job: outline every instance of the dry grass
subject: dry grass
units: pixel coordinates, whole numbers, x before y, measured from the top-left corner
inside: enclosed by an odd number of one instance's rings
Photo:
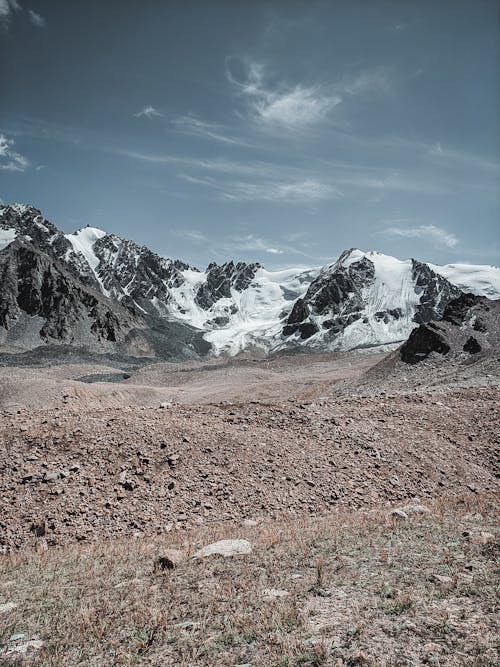
[[[106,542],[49,550],[46,554],[20,553],[1,556],[0,604],[12,601],[18,607],[0,616],[0,665],[31,663],[46,667],[130,665],[227,666],[243,665],[277,667],[335,665],[399,666],[410,665],[497,665],[497,654],[495,542],[475,544],[462,533],[494,530],[494,501],[472,497],[433,506],[430,515],[414,515],[410,521],[392,524],[382,512],[337,513],[323,518],[263,524],[255,528],[222,525],[187,534],[123,542]],[[245,537],[254,544],[253,554],[231,558],[192,559],[190,555],[199,547],[221,537]],[[169,547],[181,548],[186,556],[174,570],[155,571],[155,560]],[[6,654],[8,648],[33,639],[44,640],[44,647],[20,659]],[[290,596],[266,600],[261,591],[271,588],[289,590]],[[24,638],[8,641],[15,633],[24,633]]]

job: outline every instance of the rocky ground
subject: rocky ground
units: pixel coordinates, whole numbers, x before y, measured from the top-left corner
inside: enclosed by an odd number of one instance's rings
[[[61,408],[4,413],[0,427],[1,542],[7,549],[41,544],[51,546],[71,542],[185,530],[202,523],[249,518],[318,514],[336,507],[362,507],[394,503],[413,498],[427,499],[448,495],[491,492],[497,489],[499,389],[461,389],[440,394],[399,394],[374,397],[351,397],[317,402],[229,403],[207,405],[86,409],[69,403]]]
[[[500,387],[494,355],[470,364],[459,361],[444,365],[432,354],[422,363],[406,366],[392,354],[349,353],[253,361],[249,359],[130,368],[115,364],[62,364],[31,368],[3,367],[0,379],[0,664],[58,666],[151,665],[277,667],[335,665],[376,667],[497,665],[498,637],[495,609],[498,543],[497,516]],[[249,540],[242,555],[194,558],[198,549],[220,538]]]

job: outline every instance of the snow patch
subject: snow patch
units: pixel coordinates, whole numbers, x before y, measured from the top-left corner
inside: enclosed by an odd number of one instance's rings
[[[5,228],[0,228],[0,250],[2,250],[12,243],[16,239],[17,235],[17,231],[12,228],[3,229]]]
[[[465,292],[470,292],[476,295],[486,297],[495,300],[500,299],[500,268],[495,266],[485,265],[472,265],[460,263],[458,264],[436,265],[428,263],[429,267]]]
[[[96,241],[106,236],[106,232],[97,228],[88,226],[70,234],[66,234],[65,237],[71,244],[75,253],[83,256],[95,277],[99,283],[104,294],[109,297],[109,294],[103,285],[97,271],[100,261],[94,250],[94,245]]]
[[[231,298],[221,298],[207,310],[200,307],[195,300],[198,290],[207,280],[207,274],[192,269],[181,271],[184,281],[180,287],[171,289],[172,301],[169,307],[171,316],[176,319],[183,320],[201,330],[210,329],[203,337],[212,344],[215,354],[225,353],[233,355],[252,345],[271,350],[280,335],[284,317],[288,312],[296,299],[304,295],[313,277],[317,275],[320,269],[313,269],[306,272],[302,269],[293,268],[274,272],[259,268],[249,286],[243,291],[231,290]]]

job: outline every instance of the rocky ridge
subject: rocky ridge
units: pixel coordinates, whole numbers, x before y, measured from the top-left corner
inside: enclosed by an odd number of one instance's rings
[[[272,353],[294,350],[332,351],[399,343],[419,324],[439,319],[449,301],[461,294],[461,290],[440,273],[440,268],[414,260],[401,261],[375,252],[365,253],[356,249],[347,250],[331,265],[318,269],[269,272],[256,263],[230,262],[220,265],[213,263],[203,272],[179,260],[162,258],[146,247],[89,226],[71,234],[63,234],[35,208],[17,204],[0,208],[0,255],[3,265],[16,266],[14,278],[5,280],[2,289],[3,311],[1,340],[17,344],[17,349],[29,349],[48,342],[81,345],[95,344],[95,351],[102,351],[101,341],[113,344],[126,341],[131,331],[136,342],[128,348],[131,354],[162,355],[198,356],[207,352],[230,354],[257,348]],[[15,255],[21,243],[35,253],[42,253],[54,267],[51,271],[65,272],[66,281],[48,280],[42,285],[46,306],[38,307],[39,297],[18,300],[18,290],[30,295],[33,278],[27,266]],[[467,275],[474,287],[495,295],[498,268],[478,267],[475,273],[469,268]],[[99,303],[107,303],[107,309],[93,305],[88,297],[69,298],[68,280],[80,285],[72,291],[90,290]],[[29,333],[25,335],[15,324],[34,315],[43,319],[40,323],[30,320]],[[443,271],[464,283],[462,274],[454,265],[453,270]],[[56,305],[63,315],[47,314]],[[171,345],[174,332],[179,345]],[[481,281],[469,277],[481,274]],[[53,323],[59,316],[65,323]]]

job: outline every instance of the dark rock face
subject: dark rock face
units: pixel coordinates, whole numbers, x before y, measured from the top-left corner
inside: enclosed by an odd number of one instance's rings
[[[457,298],[448,303],[443,313],[442,319],[445,321],[458,326],[462,325],[471,315],[471,309],[482,304],[484,304],[485,298],[468,293],[463,293]]]
[[[424,323],[433,320],[440,320],[447,305],[447,304],[461,295],[461,290],[450,283],[444,278],[436,273],[427,265],[412,259],[412,269],[413,279],[415,280],[418,294],[420,291],[420,302],[417,307],[414,319],[416,323]]]
[[[380,321],[387,323],[392,319],[397,320],[402,317],[402,311],[400,307],[395,309],[391,309],[384,311],[379,311],[375,312],[374,316],[375,320]]]
[[[416,329],[414,329],[407,340],[400,349],[400,355],[402,360],[406,363],[411,364],[415,364],[423,360],[432,352],[436,352],[443,355],[448,353],[450,348],[443,334],[436,325],[430,323],[421,325]]]
[[[25,239],[31,241],[41,250],[52,256],[61,256],[72,250],[72,246],[66,238],[53,224],[46,220],[40,211],[34,207],[26,206],[19,207],[13,206],[5,206],[0,208],[1,223],[3,227],[15,229],[19,234],[29,238]]]
[[[476,339],[472,336],[471,335],[466,342],[463,347],[463,350],[469,353],[470,354],[476,354],[480,352],[482,348],[481,347],[481,346]]]
[[[205,283],[201,285],[196,295],[195,300],[200,307],[207,310],[219,300],[223,298],[231,298],[231,288],[241,292],[246,289],[251,283],[261,265],[257,263],[247,264],[243,262],[239,262],[235,265],[233,260],[222,265],[211,263],[207,268],[207,279]]]
[[[180,286],[184,280],[181,271],[189,269],[189,265],[182,262],[166,259],[161,257],[146,247],[113,235],[105,235],[94,243],[94,251],[100,262],[98,268],[98,277],[104,289],[113,297],[132,307],[138,305],[147,312],[161,312],[170,299],[170,289]],[[152,299],[156,304],[156,308],[151,304]]]
[[[9,247],[0,254],[0,275],[3,287],[0,296],[0,325],[7,330],[13,326],[22,314],[43,318],[44,322],[39,331],[40,337],[43,341],[72,343],[78,337],[76,331],[80,326],[88,332],[89,338],[94,338],[98,341],[109,341],[116,342],[124,339],[125,335],[138,324],[129,312],[77,280],[71,272],[47,255],[36,248],[23,237],[18,237]]]
[[[313,321],[303,322],[311,315],[330,315],[329,319],[322,323],[323,328],[329,330],[332,335],[340,332],[350,324],[363,317],[363,310],[365,305],[362,294],[362,289],[373,282],[375,273],[374,263],[365,257],[345,267],[341,263],[352,251],[346,251],[340,258],[334,271],[324,271],[312,282],[303,299],[296,300],[283,331],[283,336],[289,336],[299,331],[302,339],[308,338],[319,330]]]
[[[437,352],[458,363],[472,363],[464,359],[464,351],[470,355],[479,355],[479,361],[487,356],[497,354],[500,346],[500,301],[491,301],[485,297],[481,297],[470,294],[462,294],[458,297],[449,302],[444,311],[442,319],[438,322],[431,322],[421,325],[413,331],[408,339],[400,349],[400,357],[404,362],[413,364],[423,360],[432,352]],[[475,325],[480,321],[480,327]]]
[[[309,316],[310,311],[308,306],[304,299],[299,298],[295,303],[287,319],[287,323],[283,329],[283,335],[288,336],[300,331],[302,340],[308,338],[318,331],[317,327],[309,323],[302,324]]]

